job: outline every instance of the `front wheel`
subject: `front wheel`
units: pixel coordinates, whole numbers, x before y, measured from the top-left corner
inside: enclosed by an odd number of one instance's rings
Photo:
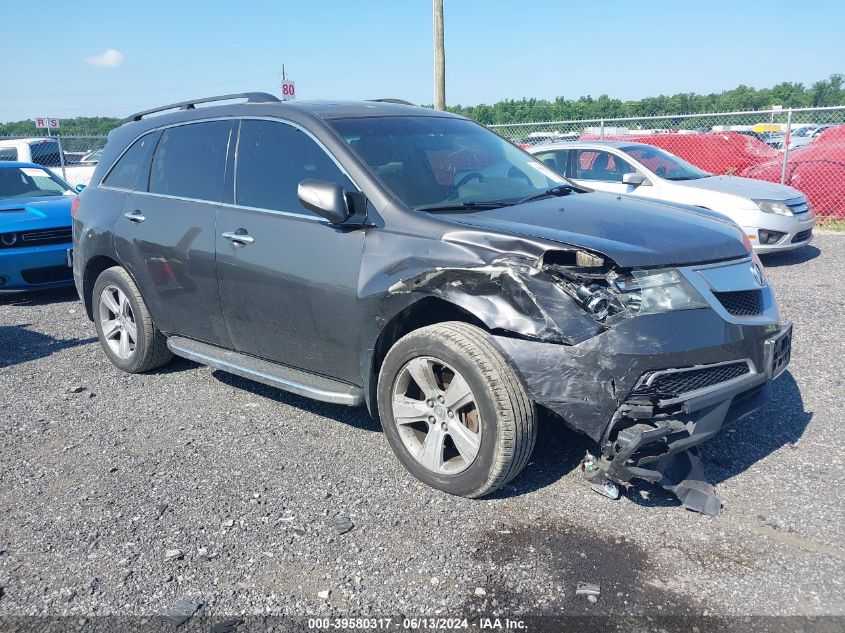
[[[479,328],[461,322],[448,322],[425,327],[410,333],[398,341],[387,354],[379,375],[378,394],[379,415],[387,438],[397,457],[414,476],[428,485],[451,494],[469,497],[478,497],[491,493],[517,475],[527,463],[536,439],[536,421],[535,408],[516,374]]]

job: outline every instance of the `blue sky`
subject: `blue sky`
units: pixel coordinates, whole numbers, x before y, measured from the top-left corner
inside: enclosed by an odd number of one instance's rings
[[[8,38],[0,62],[0,121],[46,116],[104,115],[121,117],[135,110],[199,96],[251,90],[278,93],[282,62],[297,85],[298,99],[400,97],[419,103],[432,103],[431,0],[168,0],[40,0],[36,3],[4,2],[2,15]],[[601,95],[632,99],[663,93],[721,91],[742,83],[765,88],[783,80],[809,83],[845,69],[845,49],[842,42],[845,3],[832,1],[698,2],[518,0],[445,0],[447,79],[447,103],[469,105],[508,98]]]

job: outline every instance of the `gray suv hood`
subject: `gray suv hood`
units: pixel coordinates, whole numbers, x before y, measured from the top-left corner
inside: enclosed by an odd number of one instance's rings
[[[739,227],[730,221],[706,211],[602,193],[594,192],[549,198],[515,206],[476,212],[438,214],[442,219],[465,225],[504,233],[544,239],[597,251],[611,258],[621,267],[638,268],[693,264],[742,257],[748,254]]]
[[[677,185],[694,188],[714,191],[743,197],[754,200],[770,200],[783,201],[803,197],[799,191],[791,187],[777,183],[735,176],[721,175],[686,181],[672,181],[672,185]]]

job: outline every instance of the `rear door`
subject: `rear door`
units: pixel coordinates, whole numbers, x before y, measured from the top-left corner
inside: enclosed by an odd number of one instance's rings
[[[337,183],[352,192],[356,187],[325,149],[310,134],[295,125],[275,120],[246,119],[241,122],[237,151],[234,204],[224,204],[219,212],[217,226],[217,272],[223,311],[234,347],[241,352],[359,384],[360,370],[357,352],[357,287],[365,230],[336,227],[303,207],[297,198],[297,186],[306,177]]]
[[[217,345],[230,346],[220,304],[215,267],[215,217],[223,197],[228,151],[234,123],[231,119],[184,124],[166,128],[162,131],[147,172],[143,173],[134,189],[127,197],[114,229],[116,252],[135,279],[158,327],[168,334],[177,334]]]

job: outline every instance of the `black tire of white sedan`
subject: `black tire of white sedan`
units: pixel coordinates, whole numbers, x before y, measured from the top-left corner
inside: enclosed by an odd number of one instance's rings
[[[166,338],[155,326],[137,287],[131,277],[123,268],[115,266],[103,271],[95,281],[92,297],[92,309],[96,330],[101,344],[110,361],[123,371],[130,373],[141,373],[163,366],[173,358],[167,346]]]
[[[446,322],[415,330],[397,341],[387,354],[380,371],[377,392],[379,416],[390,446],[401,462],[416,478],[433,487],[451,494],[473,498],[490,494],[517,475],[528,461],[536,439],[536,410],[521,381],[480,328],[462,322]]]

